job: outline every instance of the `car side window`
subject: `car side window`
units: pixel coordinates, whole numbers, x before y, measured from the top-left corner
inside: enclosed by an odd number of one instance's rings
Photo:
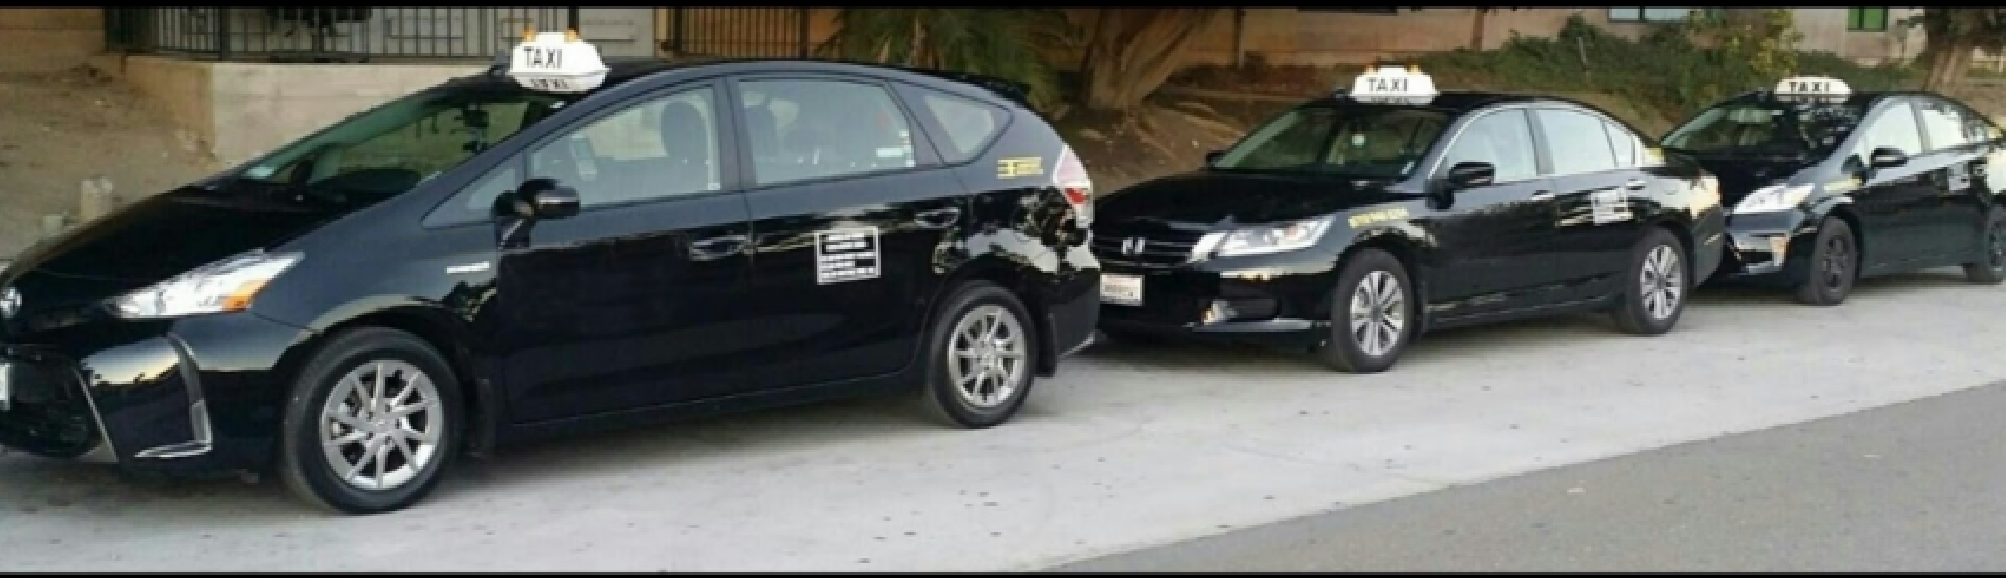
[[[1920,128],[1917,123],[1912,105],[1907,102],[1899,102],[1888,107],[1866,127],[1855,147],[1853,154],[1863,163],[1875,148],[1888,147],[1894,148],[1908,155],[1916,155],[1922,153],[1922,146]]]
[[[968,161],[979,155],[992,138],[1001,132],[1008,118],[1008,111],[995,105],[927,89],[907,90],[908,102],[917,100],[919,112],[928,115],[944,134],[936,135],[936,142],[945,140],[942,161],[950,164]],[[918,98],[910,98],[916,94]]]
[[[585,124],[537,147],[528,155],[531,178],[551,178],[578,191],[582,206],[616,204],[720,190],[718,125],[713,88],[703,87],[655,97]]]
[[[1932,151],[1955,148],[1976,142],[1966,133],[1967,127],[1962,111],[1949,103],[1934,99],[1920,100],[1921,125]]]
[[[912,127],[891,93],[880,84],[860,81],[813,79],[741,80],[738,91],[753,159],[754,178],[760,185],[845,176],[916,166],[912,142]]]
[[[1488,162],[1495,167],[1494,182],[1503,183],[1532,179],[1538,176],[1532,137],[1524,112],[1517,110],[1504,110],[1490,113],[1473,120],[1456,136],[1441,165],[1443,171],[1461,162]]]
[[[1539,129],[1548,147],[1554,175],[1570,175],[1604,171],[1617,168],[1616,156],[1601,119],[1578,111],[1555,109],[1535,109],[1533,112],[1538,121]]]
[[[1641,139],[1634,133],[1623,126],[1605,121],[1603,127],[1611,144],[1615,158],[1616,166],[1620,168],[1631,168],[1639,165],[1638,154],[1644,146]]]
[[[495,201],[502,195],[519,187],[522,182],[519,165],[516,157],[509,162],[505,162],[465,189],[461,197],[461,206],[458,212],[467,215],[491,215]]]

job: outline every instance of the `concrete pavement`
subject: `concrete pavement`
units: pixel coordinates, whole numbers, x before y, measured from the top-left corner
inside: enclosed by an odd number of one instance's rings
[[[1656,338],[1623,337],[1599,317],[1538,321],[1430,335],[1391,373],[1355,377],[1324,372],[1305,356],[1191,345],[1149,349],[1099,347],[1069,361],[1059,378],[1040,382],[1020,420],[985,432],[932,427],[898,405],[869,400],[547,442],[461,469],[429,500],[404,513],[364,518],[330,518],[286,499],[279,484],[125,482],[95,467],[0,455],[0,571],[430,571],[569,570],[775,571],[1030,570],[1506,476],[1939,395],[2006,378],[1998,311],[2006,310],[2006,288],[1968,286],[1952,271],[1865,283],[1843,308],[1797,307],[1780,293],[1733,289],[1704,290],[1675,333]]]
[[[1170,546],[1068,565],[1060,571],[1086,572],[1998,572],[2006,569],[2006,502],[1997,490],[2006,470],[2006,385],[1993,385],[1802,424],[1714,439],[1344,510]]]

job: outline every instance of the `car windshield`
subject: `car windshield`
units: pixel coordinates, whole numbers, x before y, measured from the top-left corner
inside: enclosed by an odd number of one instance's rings
[[[553,113],[577,97],[534,92],[504,85],[460,85],[431,88],[356,114],[312,135],[285,146],[236,175],[240,180],[281,186],[294,190],[370,195],[379,198],[408,191],[415,185],[454,167]]]
[[[1859,123],[1866,107],[1857,101],[1844,103],[1801,103],[1770,101],[1740,101],[1720,104],[1705,110],[1667,135],[1661,142],[1666,148],[1699,155],[1774,156],[1811,158],[1824,156],[1836,149]]]
[[[1222,155],[1210,168],[1229,171],[1300,172],[1367,178],[1402,178],[1412,173],[1423,156],[1449,123],[1450,116],[1442,112],[1423,108],[1382,105],[1352,104],[1333,106],[1310,106],[1295,108],[1260,127]]]

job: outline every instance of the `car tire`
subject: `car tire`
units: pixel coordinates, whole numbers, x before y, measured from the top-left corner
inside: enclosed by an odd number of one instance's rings
[[[2006,207],[1993,207],[1991,215],[1987,223],[1984,240],[1985,261],[1965,264],[1963,268],[1966,276],[1970,282],[1987,285],[1996,285],[2006,281]]]
[[[283,417],[279,469],[286,486],[298,498],[331,512],[362,515],[389,512],[405,508],[428,496],[458,453],[465,422],[458,378],[442,355],[426,342],[404,331],[366,326],[336,334],[314,354],[294,383]]]
[[[935,420],[963,428],[980,429],[1000,425],[1013,417],[1025,402],[1034,383],[1041,340],[1036,324],[1016,295],[998,286],[984,281],[970,281],[959,286],[945,299],[928,332],[924,353],[926,373],[918,400]],[[980,336],[990,336],[986,343]]]
[[[1855,234],[1850,225],[1843,219],[1828,217],[1822,222],[1816,235],[1805,277],[1794,289],[1796,300],[1803,304],[1817,306],[1837,306],[1845,301],[1858,278],[1858,266],[1861,261]]]
[[[1409,275],[1400,261],[1383,250],[1369,247],[1360,250],[1344,262],[1331,296],[1329,333],[1315,351],[1319,361],[1332,370],[1347,373],[1378,373],[1392,368],[1410,341],[1417,326],[1419,308]]]
[[[1683,243],[1671,232],[1661,227],[1651,227],[1632,251],[1630,264],[1619,279],[1621,286],[1617,295],[1617,302],[1610,312],[1613,320],[1623,332],[1636,335],[1653,336],[1669,332],[1681,318],[1693,286],[1688,257]]]

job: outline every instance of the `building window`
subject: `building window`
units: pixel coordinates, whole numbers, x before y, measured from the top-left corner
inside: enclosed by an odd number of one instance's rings
[[[1847,26],[1848,31],[1886,31],[1888,27],[1888,8],[1884,7],[1848,7]]]
[[[1689,19],[1690,15],[1694,8],[1688,7],[1625,7],[1617,8],[1613,7],[1608,9],[1608,20],[1613,23],[1662,23],[1683,22]]]

